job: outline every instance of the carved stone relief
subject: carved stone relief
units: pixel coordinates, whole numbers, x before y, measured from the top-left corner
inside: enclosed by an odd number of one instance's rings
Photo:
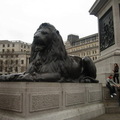
[[[0,109],[10,110],[11,111],[22,112],[22,108],[23,100],[22,102],[23,99],[22,94],[10,94],[0,93]]]
[[[70,93],[66,92],[66,106],[76,105],[80,104],[84,104],[85,102],[85,92],[76,92]]]
[[[102,97],[100,96],[102,96],[102,92],[100,91],[95,91],[89,90],[89,92],[88,96],[89,94],[88,98],[89,100],[88,101],[89,103],[92,102],[102,101]]]
[[[59,94],[30,94],[30,112],[32,112],[44,110],[52,109],[59,108]]]
[[[100,40],[100,51],[102,51],[106,49],[114,44],[115,44],[114,35],[114,23],[113,18],[112,7],[101,17],[103,18],[99,19],[99,26]]]

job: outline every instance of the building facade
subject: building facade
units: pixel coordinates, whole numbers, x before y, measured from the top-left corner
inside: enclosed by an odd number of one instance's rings
[[[100,54],[99,53],[99,44],[98,37],[98,33],[95,33],[97,34],[93,34],[82,38],[78,38],[80,37],[76,35],[68,35],[68,38],[65,44],[66,49],[68,54],[71,55],[73,55],[78,56],[82,58],[86,56],[90,56],[93,61],[97,60],[98,59]]]
[[[28,67],[30,54],[31,48],[31,44],[25,43],[21,41],[15,41],[1,40],[0,43],[0,74],[4,74],[17,73],[25,72],[27,67]]]

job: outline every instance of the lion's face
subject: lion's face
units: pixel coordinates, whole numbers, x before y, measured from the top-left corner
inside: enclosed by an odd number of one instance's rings
[[[35,31],[33,43],[35,46],[35,51],[40,51],[46,49],[48,45],[49,46],[50,45],[52,38],[52,31],[50,31],[50,29],[46,27],[42,27],[41,29],[40,26],[36,32]]]
[[[29,61],[33,61],[35,59],[36,55],[39,55],[36,53],[39,53],[40,59],[42,54],[42,58],[44,55],[44,59],[46,59],[48,61],[59,59],[65,59],[65,58],[67,55],[67,53],[65,49],[65,46],[64,46],[62,38],[58,30],[52,25],[48,23],[42,23],[37,30],[34,35],[34,39],[32,44],[31,53],[31,60]]]

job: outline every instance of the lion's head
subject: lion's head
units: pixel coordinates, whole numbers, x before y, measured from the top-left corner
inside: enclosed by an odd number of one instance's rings
[[[34,35],[32,46],[31,53],[31,61],[33,61],[33,60],[38,52],[43,55],[44,54],[48,59],[52,59],[56,58],[59,59],[64,59],[66,56],[67,55],[64,44],[63,43],[62,37],[60,35],[58,30],[56,30],[56,28],[52,25],[48,23],[42,23],[37,30]]]

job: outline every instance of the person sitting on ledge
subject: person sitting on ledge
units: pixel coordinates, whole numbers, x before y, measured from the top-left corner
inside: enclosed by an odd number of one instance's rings
[[[112,98],[117,95],[115,87],[119,87],[119,85],[113,81],[113,75],[111,73],[109,77],[108,75],[108,79],[107,77],[106,82],[107,82],[106,85],[108,88],[110,92],[110,97]]]

